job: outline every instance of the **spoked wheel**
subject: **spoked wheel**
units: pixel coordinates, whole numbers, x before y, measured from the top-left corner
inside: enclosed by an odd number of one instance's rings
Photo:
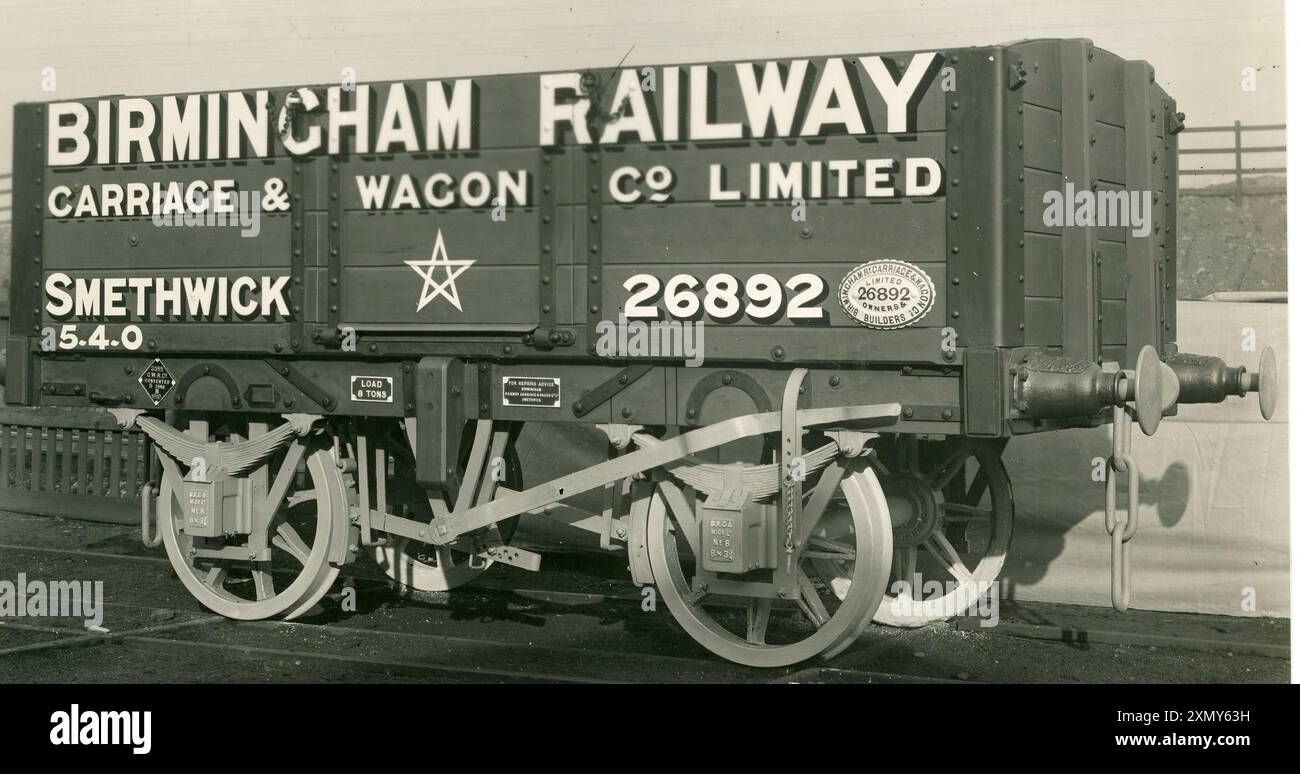
[[[390,536],[385,544],[373,548],[372,556],[383,573],[405,591],[434,592],[449,591],[477,580],[491,565],[490,561],[474,563],[469,555],[450,546],[427,543],[404,537]],[[413,456],[403,442],[395,445],[395,475],[389,482],[389,500],[398,514],[418,521],[427,522],[434,516],[426,494],[415,482]],[[498,483],[512,490],[522,489],[522,470],[512,437],[502,453],[505,480],[491,483],[485,502],[495,497]],[[467,431],[460,453],[459,470],[463,477],[470,459],[473,437],[472,426]],[[518,522],[516,518],[501,521],[498,528],[502,540],[508,542],[513,535]],[[490,459],[487,475],[492,473]],[[474,504],[480,503],[476,496]]]
[[[185,587],[207,608],[230,619],[251,620],[281,616],[292,619],[312,609],[330,589],[340,570],[329,561],[332,541],[346,539],[348,507],[344,479],[329,449],[329,435],[317,434],[293,438],[244,481],[229,478],[224,482],[228,492],[238,487],[250,506],[252,535],[229,534],[216,538],[192,537],[184,531],[185,517],[179,494],[183,489],[183,467],[166,454],[158,452],[164,471],[158,498],[158,518],[169,559]],[[248,438],[243,427],[232,439]],[[201,553],[221,551],[221,557]]]
[[[790,556],[778,549],[778,570],[756,570],[739,575],[702,572],[699,556],[702,540],[691,491],[682,489],[670,479],[659,483],[648,514],[648,552],[656,585],[677,622],[699,643],[719,656],[741,664],[760,667],[786,666],[818,655],[831,656],[846,648],[860,633],[879,604],[887,583],[892,545],[891,527],[883,491],[865,458],[844,460],[837,458],[821,471],[815,484],[806,483],[803,515],[795,531],[802,537]],[[847,570],[845,577],[835,579],[839,591],[818,579],[812,563],[830,555]]]
[[[917,627],[951,618],[972,608],[996,583],[1007,556],[1012,535],[1014,508],[1010,480],[1001,458],[1000,447],[993,442],[968,439],[949,443],[921,444],[912,436],[900,436],[888,463],[877,458],[873,463],[881,476],[894,524],[894,557],[889,590],[873,618],[877,623],[903,627]]]

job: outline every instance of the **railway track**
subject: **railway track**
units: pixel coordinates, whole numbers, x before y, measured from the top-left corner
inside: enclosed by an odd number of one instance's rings
[[[0,629],[50,635],[56,639],[0,649],[0,662],[20,656],[36,656],[44,652],[111,644],[164,657],[208,655],[225,659],[327,668],[355,675],[357,680],[398,677],[435,681],[476,681],[542,683],[604,683],[662,679],[666,675],[701,680],[768,682],[839,681],[866,682],[947,682],[933,677],[851,668],[823,670],[820,666],[793,667],[772,672],[745,668],[708,658],[583,645],[560,645],[376,628],[368,620],[278,621],[235,621],[179,609],[172,614],[186,619],[98,634],[70,626],[51,626],[0,621]],[[527,588],[488,579],[474,588],[475,593],[508,597],[518,606],[589,608],[600,604],[628,608],[642,602],[635,593],[593,593],[559,589]],[[86,549],[0,543],[0,551],[65,557],[139,565],[170,566],[165,558]],[[354,573],[343,578],[362,598],[391,593],[387,581]],[[158,605],[104,601],[105,608],[145,615],[158,611]],[[418,595],[435,601],[446,595]],[[682,652],[694,652],[688,643],[682,643]],[[551,665],[555,668],[536,668],[532,665]]]
[[[399,602],[386,579],[351,572],[341,576],[344,586],[354,588],[361,611],[344,615],[339,612],[340,591],[337,587],[325,610],[298,621],[231,621],[208,613],[179,591],[158,597],[160,604],[104,601],[115,629],[102,633],[66,626],[0,620],[0,628],[37,639],[0,649],[0,681],[16,679],[11,674],[58,652],[70,659],[88,659],[97,650],[156,663],[241,664],[248,674],[276,674],[276,679],[298,679],[327,673],[340,680],[369,681],[580,683],[629,682],[806,682],[871,683],[980,681],[968,668],[927,658],[934,640],[988,636],[981,632],[963,632],[959,626],[925,632],[873,628],[865,640],[830,662],[809,662],[778,670],[758,670],[695,655],[698,651],[664,618],[640,613],[641,596],[633,589],[609,588],[597,592],[514,583],[509,574],[491,576],[452,594],[420,594]],[[29,557],[6,565],[30,566],[41,557],[73,559],[97,565],[96,574],[122,573],[151,579],[162,590],[173,585],[153,568],[171,568],[167,558],[83,547],[0,542],[0,555]],[[1059,648],[1085,646],[997,637],[1043,659]],[[151,620],[161,608],[168,609],[166,621]],[[574,578],[572,583],[591,584],[593,579]]]
[[[197,615],[186,620],[116,632],[91,633],[71,627],[0,622],[0,628],[55,636],[54,640],[0,649],[0,661],[17,656],[112,644],[157,655],[193,657],[203,653],[242,660],[329,668],[356,675],[360,680],[375,676],[412,678],[430,681],[549,683],[627,683],[629,671],[705,676],[738,671],[723,662],[682,656],[614,651],[597,648],[510,643],[478,638],[379,630],[338,623],[305,623],[281,621],[232,621],[216,616]],[[866,670],[815,666],[782,670],[776,675],[750,669],[752,682],[842,682],[871,683],[958,682],[930,677]],[[523,668],[504,668],[448,660],[359,655],[343,651],[366,651],[370,646],[386,652],[426,652],[430,647],[462,657],[470,653],[483,663],[590,663],[598,667],[566,672]],[[272,647],[246,642],[315,641],[316,647]],[[110,607],[146,611],[152,608],[128,603],[104,603]],[[334,641],[331,647],[318,641],[323,637]]]

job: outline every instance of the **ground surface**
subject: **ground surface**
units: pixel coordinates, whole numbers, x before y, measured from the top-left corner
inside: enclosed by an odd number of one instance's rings
[[[1211,293],[1231,291],[1286,290],[1286,195],[1247,195],[1240,204],[1225,196],[1198,196],[1180,192],[1178,204],[1178,297],[1186,299],[1201,298]],[[1284,190],[1285,180],[1273,177],[1246,180],[1246,191]],[[1209,190],[1220,193],[1230,190],[1232,186],[1216,186]]]
[[[447,681],[526,682],[910,682],[930,680],[992,682],[1285,682],[1289,677],[1288,621],[1132,612],[1123,615],[1105,609],[1043,604],[1002,605],[1000,628],[982,629],[967,621],[908,631],[871,626],[856,645],[833,660],[778,670],[749,670],[711,657],[684,634],[663,606],[646,613],[619,556],[579,553],[547,555],[541,574],[497,567],[476,585],[456,592],[404,599],[382,582],[367,561],[351,565],[319,613],[295,622],[236,623],[210,616],[173,577],[162,549],[143,549],[137,529],[0,512],[0,579],[103,580],[107,634],[88,634],[77,619],[0,618],[0,682],[432,682]],[[346,583],[358,589],[356,612],[340,611],[338,591]],[[1063,628],[1075,643],[1040,639],[1059,636]],[[1145,638],[1154,634],[1167,639],[1152,647]],[[1134,644],[1107,644],[1117,638]]]

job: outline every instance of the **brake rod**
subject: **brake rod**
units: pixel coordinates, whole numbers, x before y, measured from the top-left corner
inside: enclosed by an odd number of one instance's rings
[[[531,488],[462,511],[434,517],[429,523],[430,542],[443,545],[453,542],[461,535],[521,513],[546,506],[681,458],[744,438],[780,430],[782,412],[768,412],[729,419],[679,435],[655,446],[629,453]],[[862,422],[877,427],[893,424],[901,413],[901,405],[896,402],[863,406],[805,409],[798,412],[801,427]]]

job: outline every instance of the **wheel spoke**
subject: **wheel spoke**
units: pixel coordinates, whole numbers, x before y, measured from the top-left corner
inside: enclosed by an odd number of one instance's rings
[[[840,459],[835,459],[825,467],[810,497],[803,507],[796,533],[797,544],[802,545],[810,541],[808,537],[813,532],[825,513],[844,476],[845,469]]]
[[[682,490],[674,486],[660,487],[664,500],[669,507],[671,513],[684,537],[687,541],[695,556],[701,556],[700,536],[699,527],[692,504],[688,502]]]
[[[853,547],[832,539],[819,537],[808,537],[807,546],[817,549],[817,552],[806,551],[801,555],[805,558],[823,558],[852,561],[856,559],[856,553]]]
[[[828,611],[809,576],[801,569],[797,569],[797,576],[800,589],[800,607],[816,626],[820,627],[830,620],[831,615]]]
[[[915,586],[915,580],[917,556],[917,550],[915,546],[895,549],[893,565],[891,571],[893,582],[902,582],[908,585],[909,595],[915,598],[917,590]]]
[[[933,487],[943,490],[959,472],[963,472],[965,468],[965,462],[972,453],[969,449],[961,445],[951,453],[938,465],[934,467],[927,478]]]
[[[313,501],[316,497],[316,493],[314,489],[304,489],[296,491],[289,495],[285,501],[285,509],[290,509],[305,502]]]
[[[926,545],[939,561],[946,565],[948,571],[958,582],[965,582],[971,579],[971,575],[957,551],[943,534],[939,532],[934,532],[928,537]]]
[[[295,529],[287,523],[282,523],[277,527],[276,534],[272,539],[272,544],[294,557],[301,565],[306,565],[312,549],[303,540]]]
[[[879,476],[886,477],[892,476],[893,474],[886,464],[881,460],[878,452],[874,450],[869,455],[868,460],[871,466]]]
[[[977,504],[982,500],[984,495],[988,488],[989,483],[987,471],[980,467],[976,473],[969,489],[965,491],[963,498],[963,502],[967,504]]]
[[[251,572],[255,587],[256,594],[258,600],[262,600],[267,599],[275,595],[274,583],[273,576],[270,570],[270,562],[253,562]]]
[[[956,503],[944,503],[944,508],[946,513],[945,519],[949,521],[972,521],[982,519],[992,520],[993,516],[993,512],[991,508],[987,509]]]
[[[221,589],[224,583],[226,576],[226,569],[219,564],[214,564],[208,571],[204,579],[205,584],[215,589]]]
[[[749,601],[747,616],[747,641],[753,644],[766,644],[766,632],[770,618],[770,614],[772,606],[772,600],[767,598],[759,598]]]
[[[296,477],[296,473],[299,465],[302,461],[306,450],[305,444],[300,441],[294,441],[290,445],[264,501],[261,508],[261,514],[264,524],[270,524],[275,514],[279,511],[289,487]]]

